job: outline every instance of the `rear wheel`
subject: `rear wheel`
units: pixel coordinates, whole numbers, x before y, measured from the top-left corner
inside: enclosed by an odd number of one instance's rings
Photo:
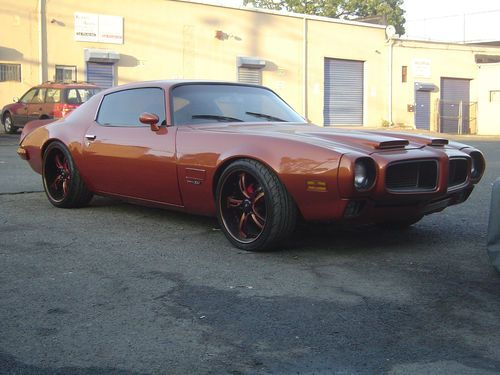
[[[297,211],[295,204],[283,185],[275,174],[265,166],[253,160],[243,159],[230,164],[224,171],[219,180],[216,192],[217,215],[222,230],[231,243],[241,249],[252,251],[261,251],[271,249],[289,237],[293,231],[296,223]]]
[[[78,171],[67,148],[61,142],[53,142],[46,148],[43,158],[43,166],[42,173],[44,189],[49,200],[54,206],[62,208],[69,208],[86,206],[92,197],[92,193],[87,188],[80,176]]]
[[[18,128],[14,125],[12,118],[9,112],[4,115],[3,122],[3,124],[5,132],[9,134],[14,134],[16,133]]]

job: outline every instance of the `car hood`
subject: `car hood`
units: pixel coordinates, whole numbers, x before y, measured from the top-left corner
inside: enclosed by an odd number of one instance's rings
[[[412,134],[407,136],[403,133],[393,134],[388,132],[327,128],[309,124],[297,123],[219,123],[212,124],[192,126],[193,129],[204,131],[224,133],[245,134],[262,137],[285,139],[302,142],[336,150],[341,152],[358,151],[370,154],[390,150],[406,150],[420,148],[429,145],[441,145],[440,141],[446,142],[446,140],[424,136],[414,135]]]

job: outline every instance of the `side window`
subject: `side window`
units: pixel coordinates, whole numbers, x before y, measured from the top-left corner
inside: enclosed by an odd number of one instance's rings
[[[79,97],[77,89],[69,89],[68,91],[67,89],[66,102],[68,104],[76,105],[81,104],[81,101]]]
[[[47,89],[46,98],[46,103],[60,103],[61,99],[61,90],[59,89]]]
[[[159,124],[165,124],[165,100],[163,90],[159,88],[139,88],[116,92],[106,95],[102,101],[97,118],[97,122],[102,125],[115,126],[145,126],[139,122],[139,117],[141,113],[146,112],[156,114],[159,118]]]
[[[43,103],[45,99],[46,88],[39,88],[36,92],[31,101],[29,102],[32,103],[36,103],[34,104]]]
[[[28,103],[31,102],[34,96],[38,89],[34,88],[30,90],[21,97],[20,102],[24,103]]]

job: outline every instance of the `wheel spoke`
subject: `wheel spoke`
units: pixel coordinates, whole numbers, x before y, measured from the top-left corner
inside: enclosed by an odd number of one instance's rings
[[[61,187],[60,185],[62,181],[62,178],[59,174],[54,180],[51,185],[51,188],[55,190],[59,190]]]
[[[62,169],[64,168],[64,166],[60,158],[60,155],[58,154],[57,153],[54,159],[55,163],[57,168]]]
[[[258,200],[259,200],[264,197],[264,192],[261,192],[257,194],[253,200],[253,205],[255,206],[257,204]]]
[[[69,186],[68,180],[65,179],[62,184],[63,192],[64,196],[66,196],[68,191],[68,184]]]
[[[247,238],[248,236],[246,232],[245,231],[249,215],[246,213],[242,213],[242,214],[239,221],[239,233],[242,238]]]
[[[245,173],[241,173],[239,177],[239,187],[241,192],[246,198],[250,198],[250,196],[247,191],[246,180],[246,175]]]
[[[238,207],[242,204],[243,200],[237,199],[233,197],[228,197],[227,200],[227,207],[229,208],[233,208]]]
[[[63,168],[65,172],[69,175],[70,171],[68,163],[68,161],[65,157],[63,164]]]
[[[265,221],[264,219],[254,212],[255,213],[250,214],[251,217],[255,224],[261,229],[264,227]]]

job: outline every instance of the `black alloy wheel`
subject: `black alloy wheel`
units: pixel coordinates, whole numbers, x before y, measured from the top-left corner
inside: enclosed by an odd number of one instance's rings
[[[260,251],[273,248],[291,235],[295,226],[297,211],[295,204],[283,185],[275,174],[265,166],[256,161],[248,159],[241,159],[230,164],[224,171],[219,180],[216,193],[217,215],[222,230],[231,243],[241,249],[253,251]]]

